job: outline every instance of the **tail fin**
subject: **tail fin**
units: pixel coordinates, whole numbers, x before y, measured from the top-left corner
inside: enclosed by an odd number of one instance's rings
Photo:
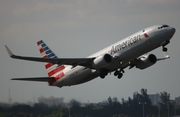
[[[50,77],[54,77],[55,79],[56,80],[57,80],[63,77],[64,76],[63,69],[65,69],[65,65],[60,65],[60,66],[57,64],[53,64],[49,62],[50,63],[45,63],[45,67],[47,71],[48,76]],[[42,57],[45,58],[58,58],[54,52],[41,40],[37,42],[38,48],[39,46],[39,51]]]

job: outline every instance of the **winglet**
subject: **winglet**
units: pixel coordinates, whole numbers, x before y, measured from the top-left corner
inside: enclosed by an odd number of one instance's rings
[[[11,51],[7,46],[6,44],[5,47],[10,57],[13,57],[14,55]]]

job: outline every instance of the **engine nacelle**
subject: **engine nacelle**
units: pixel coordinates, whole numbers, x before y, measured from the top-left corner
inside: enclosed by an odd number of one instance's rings
[[[136,67],[140,69],[144,69],[149,67],[156,63],[157,61],[157,59],[155,55],[154,54],[150,54],[150,55],[145,56],[141,58],[140,57],[140,61],[139,59],[138,62],[136,66]]]
[[[93,68],[98,69],[100,69],[106,66],[110,63],[111,63],[112,59],[112,56],[108,54],[104,54],[104,55],[98,57],[94,59],[93,64],[92,63]]]

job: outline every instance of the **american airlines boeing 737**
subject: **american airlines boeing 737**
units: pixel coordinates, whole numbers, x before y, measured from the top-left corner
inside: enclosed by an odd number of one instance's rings
[[[173,36],[176,30],[174,28],[167,25],[155,25],[142,30],[117,42],[94,54],[86,58],[58,58],[54,52],[41,40],[37,42],[39,49],[40,55],[41,53],[42,58],[38,57],[32,57],[20,56],[13,54],[9,48],[5,45],[7,51],[11,58],[25,60],[40,62],[45,62],[45,67],[47,71],[48,77],[23,78],[12,78],[12,80],[35,81],[48,82],[50,86],[55,86],[59,87],[75,85],[79,84],[84,83],[98,77],[105,78],[109,73],[113,72],[115,77],[116,75],[120,79],[123,75],[125,68],[129,67],[129,69],[135,67],[142,70],[147,68],[153,65],[158,61],[163,60],[170,58],[169,54],[168,56],[166,45],[169,44],[170,40]],[[158,58],[153,54],[146,54],[149,52],[159,47],[162,47],[162,51],[164,54],[164,58]]]

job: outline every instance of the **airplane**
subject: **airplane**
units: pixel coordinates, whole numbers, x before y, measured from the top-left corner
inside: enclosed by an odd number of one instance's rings
[[[163,60],[170,58],[169,54],[167,52],[168,49],[165,46],[169,44],[171,39],[176,31],[175,27],[171,27],[168,25],[164,24],[162,25],[157,25],[149,27],[127,37],[101,50],[96,53],[89,56],[85,58],[58,58],[54,52],[45,44],[43,40],[38,41],[37,44],[39,48],[39,51],[42,57],[33,57],[21,56],[13,54],[9,48],[5,45],[6,50],[11,58],[32,61],[41,62],[45,62],[45,67],[47,71],[48,77],[21,78],[12,78],[11,80],[35,81],[48,82],[49,86],[56,86],[60,88],[64,86],[69,86],[76,85],[87,82],[96,78],[99,77],[103,79],[110,73],[113,72],[115,77],[116,75],[120,80],[125,72],[124,69],[128,67],[130,69],[134,67],[142,70],[147,68],[153,65],[158,61]],[[159,47],[162,47],[162,51],[164,54],[164,58],[158,58],[153,54],[146,54],[149,52]]]

